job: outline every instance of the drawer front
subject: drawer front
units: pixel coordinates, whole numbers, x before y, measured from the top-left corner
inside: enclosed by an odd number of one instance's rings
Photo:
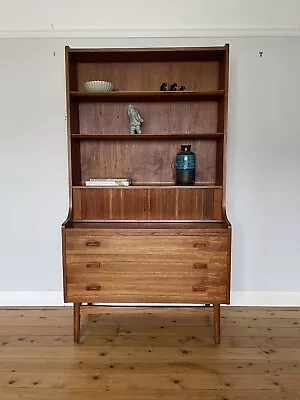
[[[146,261],[137,263],[131,262],[101,262],[99,257],[92,260],[67,263],[67,292],[69,301],[91,299],[97,298],[97,302],[161,302],[165,301],[182,303],[187,302],[198,303],[206,299],[224,302],[226,297],[227,277],[227,267],[225,261],[221,257],[218,261],[210,262],[186,262],[168,263],[164,262],[152,263]]]
[[[78,254],[66,254],[66,265],[68,269],[75,268],[97,268],[96,264],[102,264],[97,267],[100,268],[107,264],[111,266],[116,265],[120,268],[124,267],[128,268],[131,263],[136,268],[143,268],[142,266],[146,263],[156,264],[159,265],[166,264],[173,265],[173,269],[177,264],[179,267],[185,263],[193,264],[202,263],[220,265],[227,265],[227,252],[198,252],[193,253],[183,253],[179,254],[177,253],[167,254],[155,252],[151,253],[123,254]]]
[[[171,262],[173,263],[162,261],[155,262],[149,261],[146,256],[142,261],[137,262],[127,261],[113,261],[115,262],[103,261],[101,256],[94,257],[78,256],[71,262],[67,262],[66,266],[68,279],[72,277],[78,278],[94,276],[99,277],[104,277],[108,275],[114,276],[119,275],[125,276],[132,275],[138,277],[147,274],[156,275],[160,277],[169,276],[192,276],[190,277],[205,276],[212,279],[217,278],[222,278],[227,276],[227,269],[225,257],[214,258],[213,260],[199,260],[192,262],[188,261],[176,262]]]
[[[66,301],[75,302],[86,302],[165,303],[227,303],[229,281],[227,252],[228,240],[227,236],[138,236],[66,235],[65,275]]]
[[[152,237],[146,236],[142,237],[124,236],[112,236],[108,237],[91,235],[92,236],[66,236],[66,254],[109,254],[113,255],[128,254],[156,254],[167,255],[180,254],[182,257],[186,254],[193,255],[197,255],[201,252],[226,252],[227,248],[227,236],[168,236]]]
[[[136,279],[134,280],[124,279],[100,280],[92,279],[84,283],[67,283],[67,301],[76,302],[112,303],[116,302],[133,303],[174,303],[185,304],[190,303],[197,304],[218,302],[223,304],[227,301],[226,295],[227,289],[226,285],[222,286],[218,285],[210,285],[200,280],[167,278],[163,280],[153,279],[153,277],[145,277],[140,280]]]

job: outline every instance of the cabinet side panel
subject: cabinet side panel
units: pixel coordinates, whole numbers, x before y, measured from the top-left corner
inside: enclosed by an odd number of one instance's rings
[[[229,79],[229,44],[225,44],[225,51],[220,61],[219,68],[219,89],[223,89],[225,91],[224,98],[219,104],[218,113],[218,120],[217,124],[219,129],[221,129],[224,133],[224,145],[222,150],[223,154],[223,159],[222,166],[219,167],[219,172],[222,168],[223,188],[224,186],[223,195],[223,205],[222,203],[223,211],[223,218],[226,214],[226,169],[227,147],[227,141],[228,119],[228,101]]]
[[[81,199],[82,191],[78,190],[73,190],[73,211],[74,219],[77,220],[81,220],[82,218]]]

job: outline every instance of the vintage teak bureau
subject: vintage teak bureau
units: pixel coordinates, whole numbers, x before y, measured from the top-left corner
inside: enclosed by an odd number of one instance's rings
[[[147,48],[66,49],[66,74],[70,204],[68,217],[62,227],[63,255],[64,301],[74,303],[74,341],[80,342],[80,315],[101,313],[103,305],[125,304],[161,305],[198,306],[214,318],[214,335],[216,344],[220,342],[220,304],[229,304],[230,297],[231,226],[226,217],[225,200],[225,170],[227,123],[229,45],[221,47],[199,48]],[[182,186],[175,185],[175,158],[181,144],[189,144],[196,155],[196,181],[194,185]],[[84,183],[92,177],[132,177],[132,185],[127,187],[89,187]],[[144,120],[141,134],[129,134],[128,104],[134,105]],[[84,83],[91,80],[105,80],[113,83],[117,90],[109,92],[88,92],[84,90]],[[159,91],[162,83],[185,85],[185,91]]]

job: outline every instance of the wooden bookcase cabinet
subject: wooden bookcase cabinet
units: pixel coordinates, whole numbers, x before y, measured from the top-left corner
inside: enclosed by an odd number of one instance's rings
[[[79,343],[80,329],[80,315],[86,313],[101,313],[103,308],[94,304],[119,303],[205,304],[204,312],[213,315],[215,343],[220,342],[220,304],[228,304],[230,300],[230,272],[231,226],[226,217],[225,198],[225,167],[227,124],[229,45],[221,47],[200,48],[108,49],[72,49],[66,46],[66,75],[70,205],[68,218],[62,227],[64,284],[64,300],[74,303],[74,340]],[[175,186],[175,157],[181,144],[190,144],[196,155],[196,183],[190,186]],[[132,177],[133,185],[129,187],[85,187],[86,179],[97,177]],[[130,135],[127,114],[128,104],[133,104],[144,119],[141,135]],[[113,82],[117,90],[113,92],[84,92],[84,81],[99,79]],[[162,81],[186,86],[185,92],[159,92]]]

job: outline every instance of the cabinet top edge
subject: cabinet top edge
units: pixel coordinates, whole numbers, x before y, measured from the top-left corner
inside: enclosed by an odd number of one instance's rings
[[[106,47],[92,48],[80,48],[82,47],[77,48],[66,46],[65,47],[66,50],[71,53],[99,53],[106,52],[110,53],[119,52],[131,52],[135,53],[144,52],[168,52],[179,51],[183,52],[216,51],[225,51],[229,48],[229,44],[225,44],[224,46],[205,46],[201,47],[201,46],[197,47],[191,46],[192,47],[187,46],[181,47],[133,47],[125,48],[115,47],[117,48],[110,47],[104,48]]]
[[[81,222],[69,221],[62,227],[68,232],[87,232],[99,234],[99,229],[103,233],[115,232],[113,233],[122,232],[136,232],[137,234],[141,234],[141,232],[147,232],[152,234],[163,235],[165,234],[170,235],[188,235],[196,232],[204,232],[208,233],[219,232],[225,232],[230,229],[230,225],[227,221],[211,222],[174,222],[170,223],[166,222]]]
[[[223,45],[225,46],[207,47],[154,47],[144,48],[140,47],[134,48],[71,48],[66,46],[65,49],[66,55],[71,63],[83,63],[116,62],[150,62],[189,61],[208,62],[206,61],[218,62],[225,59],[229,51],[229,45]]]

